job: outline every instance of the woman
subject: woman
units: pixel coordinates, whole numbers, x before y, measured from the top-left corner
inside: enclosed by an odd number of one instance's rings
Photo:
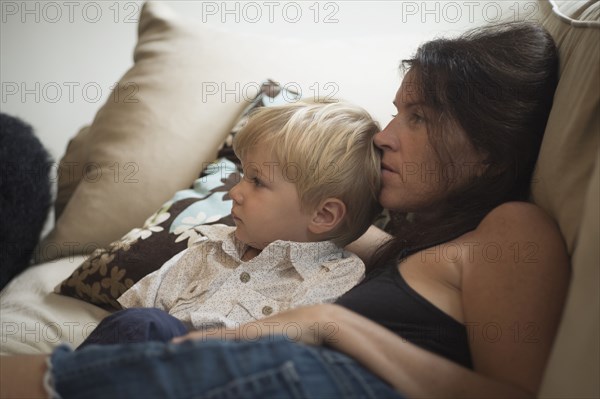
[[[364,281],[333,304],[301,308],[231,330],[207,330],[193,333],[170,344],[150,343],[101,347],[95,345],[74,353],[60,347],[47,362],[52,371],[46,374],[46,383],[63,397],[124,396],[225,397],[368,396],[534,397],[538,390],[560,317],[569,278],[569,261],[562,238],[554,222],[536,206],[525,202],[557,79],[557,53],[551,37],[538,26],[518,23],[480,29],[453,40],[438,40],[424,44],[413,59],[403,63],[408,70],[394,100],[397,113],[387,127],[375,136],[375,144],[383,151],[381,205],[396,212],[397,230],[394,240],[374,228],[350,247],[364,258],[371,258],[371,271]],[[42,377],[46,369],[46,356],[3,359],[3,390],[19,379],[18,388],[30,388],[43,396]],[[373,249],[387,241],[372,257]]]

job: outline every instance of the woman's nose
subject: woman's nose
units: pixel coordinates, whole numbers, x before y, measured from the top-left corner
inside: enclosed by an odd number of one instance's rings
[[[388,150],[393,149],[394,145],[394,139],[391,133],[392,128],[393,120],[382,130],[374,135],[374,143],[378,148],[383,150],[387,149]]]

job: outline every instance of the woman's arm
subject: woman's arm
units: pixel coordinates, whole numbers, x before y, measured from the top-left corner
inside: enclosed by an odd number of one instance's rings
[[[245,324],[235,329],[210,329],[193,332],[185,336],[175,338],[172,342],[177,343],[190,339],[202,340],[217,339],[256,340],[259,336],[264,337],[278,335],[283,335],[291,340],[313,345],[327,345],[354,358],[361,364],[387,382],[397,390],[408,397],[474,397],[479,398],[488,396],[517,398],[522,397],[532,397],[526,392],[515,387],[497,382],[410,343],[389,330],[341,306],[332,304],[325,304],[296,309],[254,322]]]
[[[472,335],[470,345],[474,367],[480,374],[521,387],[532,394],[538,392],[546,365],[560,321],[570,279],[570,265],[565,243],[555,222],[537,206],[523,202],[505,203],[494,210],[484,219],[471,238],[474,244],[471,256],[463,267],[462,280],[462,299],[465,318],[469,323]]]
[[[372,225],[371,225],[365,233],[355,241],[347,245],[345,249],[356,254],[356,255],[360,257],[363,262],[367,263],[369,259],[380,246],[393,237],[382,230]]]
[[[450,397],[473,398],[496,397],[525,398],[535,396],[518,387],[497,381],[476,371],[470,370],[440,356],[419,347],[399,337],[389,330],[342,307],[332,310],[336,314],[335,318],[338,333],[327,343],[332,347],[354,358],[407,397]]]

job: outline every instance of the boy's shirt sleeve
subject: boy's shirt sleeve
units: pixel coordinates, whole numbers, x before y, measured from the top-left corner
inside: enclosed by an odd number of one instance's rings
[[[309,280],[302,283],[294,293],[291,298],[289,308],[324,303],[331,303],[356,285],[364,278],[365,272],[365,266],[363,261],[357,256],[345,250],[342,258],[322,264],[319,273],[317,273]]]
[[[152,307],[164,310],[169,310],[175,298],[170,298],[169,292],[177,289],[176,285],[187,284],[179,278],[179,274],[176,267],[179,261],[190,248],[180,252],[167,261],[157,270],[149,274],[136,283],[129,289],[124,292],[117,300],[124,308],[147,307]],[[163,288],[168,287],[168,289]]]

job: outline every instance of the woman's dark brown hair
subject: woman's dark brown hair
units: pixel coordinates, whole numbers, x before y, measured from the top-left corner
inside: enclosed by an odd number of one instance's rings
[[[472,30],[455,39],[438,39],[423,44],[412,59],[402,61],[403,71],[410,70],[421,100],[432,115],[428,115],[428,135],[442,165],[449,163],[449,155],[443,145],[444,139],[462,129],[476,150],[484,155],[486,167],[481,176],[473,176],[457,190],[449,190],[446,196],[436,206],[437,211],[434,217],[425,217],[415,212],[408,220],[405,214],[394,215],[394,234],[396,238],[380,249],[371,262],[370,266],[378,266],[400,258],[403,249],[422,247],[447,241],[475,228],[488,212],[502,203],[514,200],[528,200],[532,175],[558,80],[558,54],[552,37],[540,25],[518,22],[485,27]]]

